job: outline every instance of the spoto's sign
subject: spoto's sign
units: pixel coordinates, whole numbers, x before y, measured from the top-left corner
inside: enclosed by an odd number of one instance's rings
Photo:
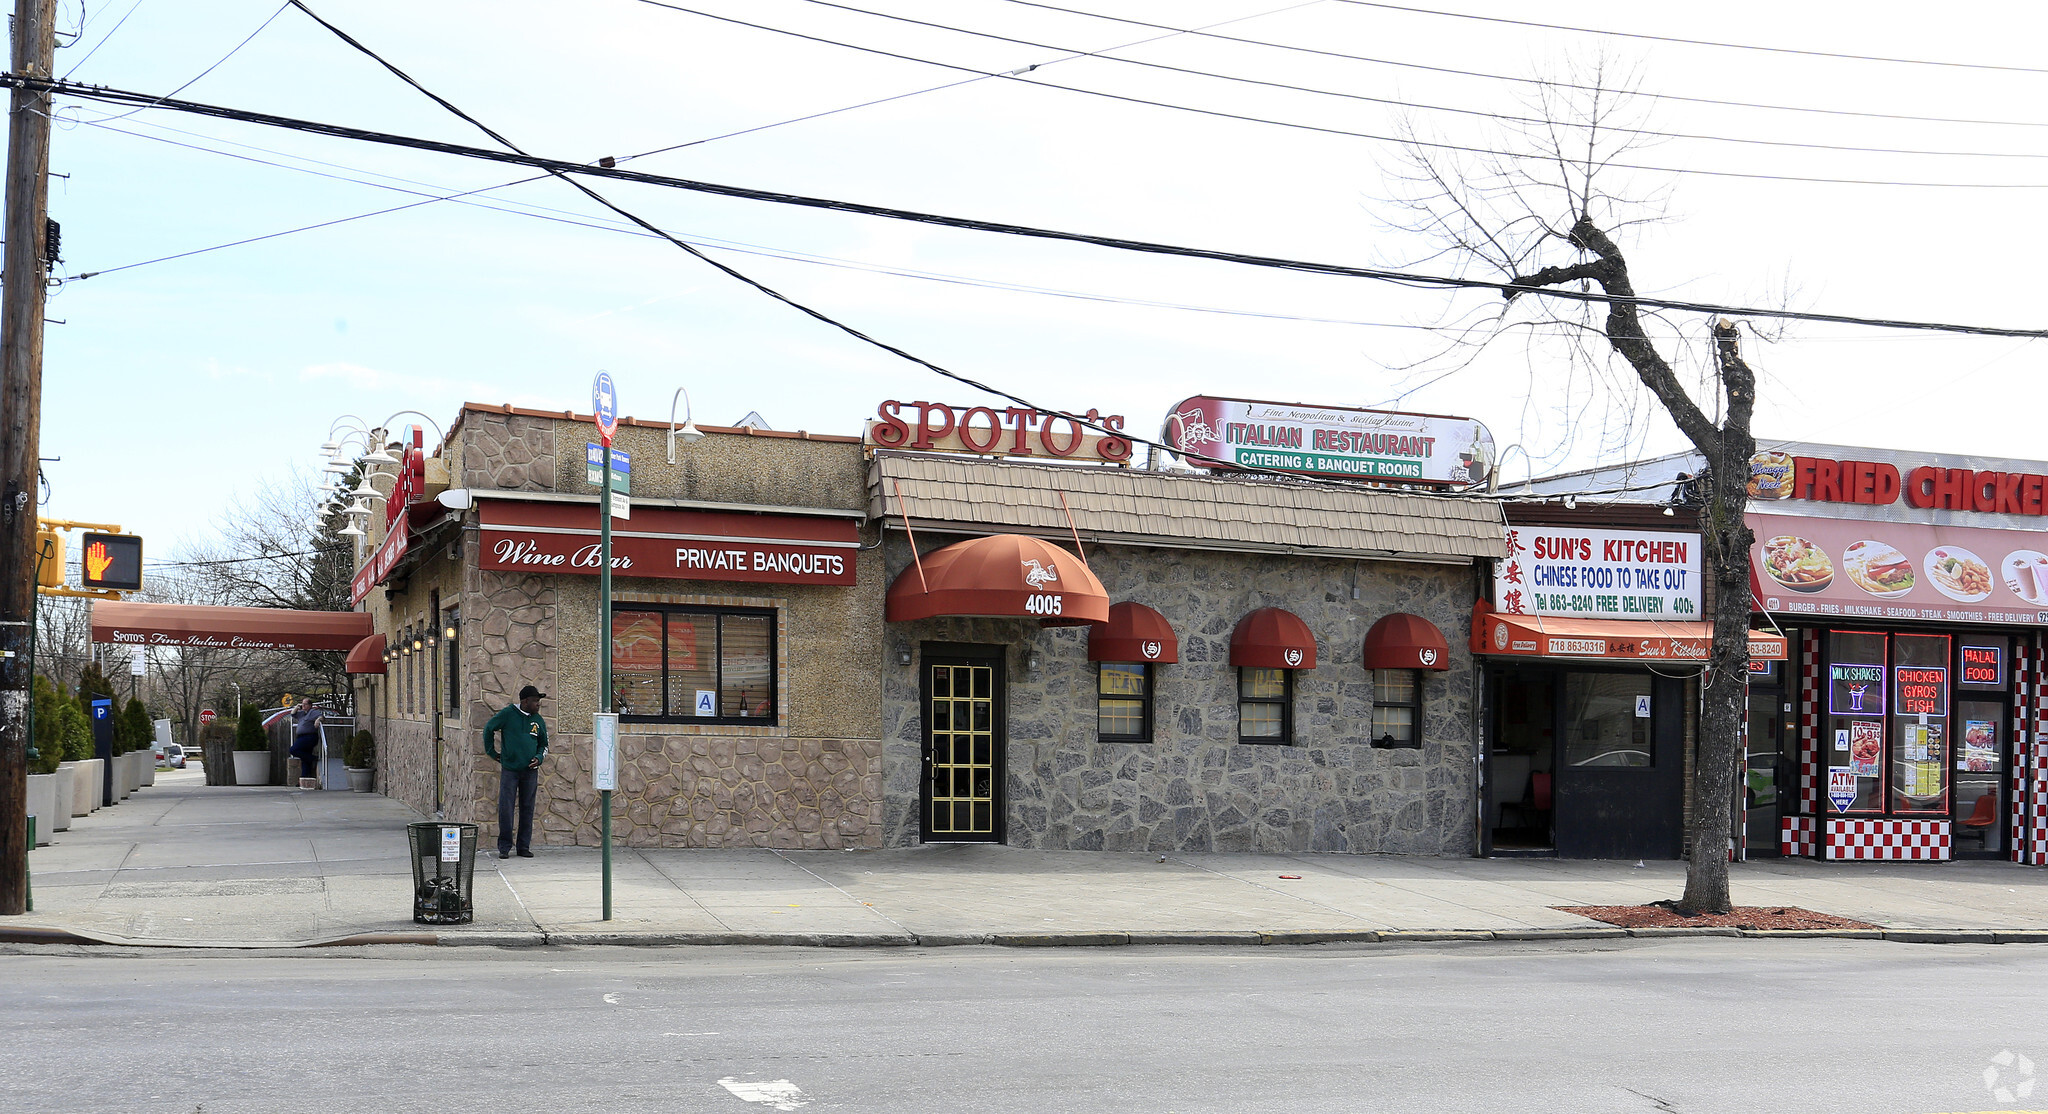
[[[864,439],[870,446],[997,456],[1020,456],[1125,463],[1131,458],[1132,446],[1127,439],[1095,432],[1073,418],[1028,408],[959,407],[920,400],[908,403],[888,399],[880,404],[876,419],[869,423]],[[1103,415],[1093,408],[1080,415],[1084,421],[1112,431],[1123,429],[1123,415]]]
[[[1201,396],[1183,399],[1168,412],[1161,440],[1194,463],[1266,469],[1341,478],[1437,485],[1458,485],[1483,482],[1490,476],[1495,455],[1492,436],[1480,422],[1466,418]]]

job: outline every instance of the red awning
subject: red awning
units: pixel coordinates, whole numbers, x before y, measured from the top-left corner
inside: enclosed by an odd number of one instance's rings
[[[1110,606],[1107,622],[1092,629],[1089,636],[1089,661],[1178,663],[1177,637],[1170,623],[1157,611],[1145,605],[1132,602],[1121,602]]]
[[[345,661],[345,672],[352,674],[383,674],[387,672],[385,663],[386,637],[380,632],[361,639],[349,652]]]
[[[1669,660],[1705,662],[1710,655],[1713,635],[1711,622],[1648,621],[1580,619],[1501,614],[1475,611],[1473,650],[1485,654],[1617,660]],[[1781,635],[1751,630],[1747,655],[1754,661],[1787,659],[1787,640]]]
[[[309,611],[246,607],[146,603],[96,599],[91,613],[91,637],[94,642],[139,645],[323,651],[349,651],[372,633],[372,618],[365,613]]]
[[[1440,671],[1449,670],[1447,642],[1441,630],[1422,617],[1408,613],[1393,613],[1383,617],[1370,628],[1364,640],[1362,662],[1364,669],[1427,669]]]
[[[1106,591],[1082,560],[1052,543],[1024,535],[1000,534],[954,544],[928,554],[900,572],[887,593],[886,620],[896,622],[943,616],[1035,618],[1050,626],[1105,622],[1110,614]]]
[[[1317,642],[1304,622],[1292,613],[1281,608],[1264,608],[1250,612],[1239,621],[1231,637],[1229,659],[1231,665],[1259,668],[1288,668],[1311,669],[1316,667]]]

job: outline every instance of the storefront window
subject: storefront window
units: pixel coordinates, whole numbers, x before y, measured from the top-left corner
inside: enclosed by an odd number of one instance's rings
[[[1407,669],[1379,669],[1374,671],[1374,703],[1371,736],[1372,745],[1380,747],[1419,747],[1418,723],[1419,719],[1420,671]]]
[[[1098,738],[1103,741],[1124,742],[1151,742],[1151,707],[1150,666],[1143,663],[1098,662]]]
[[[633,606],[616,609],[613,614],[612,663],[614,706],[626,720],[767,725],[778,722],[774,657],[774,612],[751,609],[683,608]]]
[[[1830,726],[1827,793],[1831,810],[1844,814],[1883,813],[1886,798],[1884,768],[1888,682],[1889,638],[1880,632],[1830,631],[1825,684]]]
[[[1285,745],[1291,742],[1292,671],[1286,669],[1239,667],[1240,742]]]
[[[1574,672],[1565,676],[1565,735],[1564,762],[1565,766],[1650,767],[1654,758],[1651,743],[1651,677],[1641,674]]]
[[[1952,741],[1949,729],[1950,689],[1950,637],[1943,635],[1900,634],[1894,637],[1893,679],[1895,688],[1892,709],[1896,733],[1893,740],[1892,809],[1895,814],[1948,814],[1948,789],[1949,754]]]
[[[458,651],[458,637],[460,629],[460,608],[449,608],[442,613],[442,633],[444,637],[445,659],[446,706],[450,715],[459,712],[460,694],[460,659]]]

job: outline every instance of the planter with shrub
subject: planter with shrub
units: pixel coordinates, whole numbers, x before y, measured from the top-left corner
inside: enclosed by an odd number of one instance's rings
[[[358,792],[372,792],[374,777],[374,741],[372,733],[366,730],[354,732],[345,745],[343,752],[344,765],[351,790]]]
[[[270,747],[259,710],[252,704],[243,707],[235,732],[233,760],[235,784],[245,786],[269,785],[271,762]]]

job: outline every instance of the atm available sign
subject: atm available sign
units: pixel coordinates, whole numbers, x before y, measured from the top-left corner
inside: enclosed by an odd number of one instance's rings
[[[1579,529],[1564,527],[1520,526],[1508,529],[1509,555],[1496,563],[1494,597],[1498,611],[1507,614],[1627,619],[1697,619],[1702,608],[1700,538],[1696,533]]]

